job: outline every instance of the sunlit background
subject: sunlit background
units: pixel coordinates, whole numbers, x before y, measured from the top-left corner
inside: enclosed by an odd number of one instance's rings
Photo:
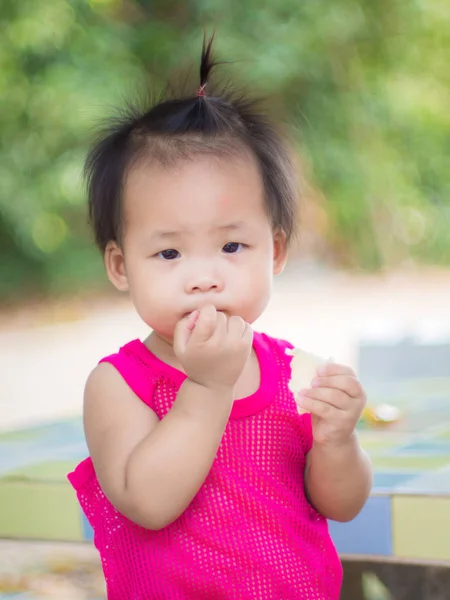
[[[302,197],[300,236],[288,268],[276,287],[273,305],[260,324],[271,333],[287,337],[313,351],[356,364],[359,344],[365,340],[391,344],[410,336],[420,343],[450,342],[450,3],[445,0],[338,0],[310,2],[284,0],[0,0],[0,356],[5,372],[0,381],[1,429],[6,430],[79,413],[85,376],[100,358],[143,330],[127,303],[111,292],[88,225],[82,174],[84,157],[99,122],[128,100],[159,92],[169,80],[196,89],[203,32],[216,32],[216,56],[228,62],[216,74],[264,99],[272,116],[287,130],[298,159]],[[88,598],[88,594],[41,575],[48,598]],[[24,550],[0,545],[0,565],[16,574]],[[387,598],[387,592],[373,583],[370,598]],[[0,590],[22,586],[15,575]],[[32,561],[43,552],[39,544],[28,551]]]
[[[0,47],[0,132],[0,223],[1,245],[0,296],[5,300],[30,291],[58,292],[98,283],[102,273],[86,224],[85,200],[80,175],[88,142],[95,124],[140,89],[161,90],[169,77],[176,81],[191,67],[192,88],[198,83],[197,67],[203,29],[217,30],[216,55],[233,63],[222,69],[222,76],[250,89],[257,96],[264,96],[274,117],[290,126],[301,163],[306,201],[303,222],[303,243],[313,255],[336,266],[369,269],[403,266],[413,262],[445,265],[450,262],[449,226],[450,222],[450,84],[449,79],[450,3],[440,0],[426,2],[335,0],[331,2],[258,1],[232,2],[197,0],[191,2],[119,0],[2,0]]]

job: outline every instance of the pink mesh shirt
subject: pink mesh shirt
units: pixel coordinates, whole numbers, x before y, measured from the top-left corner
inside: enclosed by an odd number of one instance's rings
[[[314,510],[305,496],[304,481],[305,457],[312,444],[310,416],[298,414],[292,394],[289,390],[290,360],[285,354],[286,343],[255,332],[254,349],[259,360],[261,376],[260,387],[253,395],[235,402],[215,460],[203,485],[187,509],[176,521],[159,531],[146,530],[121,515],[111,504],[101,490],[90,458],[84,459],[68,477],[76,491],[81,506],[94,531],[94,543],[101,556],[109,600],[338,600],[341,583],[341,565],[329,534],[326,520]],[[141,400],[162,419],[170,409],[185,375],[160,361],[138,339],[121,348],[118,353],[103,359],[114,366]]]

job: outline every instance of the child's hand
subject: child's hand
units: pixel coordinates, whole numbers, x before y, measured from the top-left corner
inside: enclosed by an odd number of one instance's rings
[[[177,325],[174,336],[174,352],[190,380],[209,388],[233,388],[242,372],[250,353],[253,339],[253,332],[250,326],[238,316],[227,317],[224,313],[217,311],[213,305],[209,304],[180,321]]]
[[[319,443],[330,443],[336,445],[342,445],[350,439],[363,410],[365,405],[366,399],[364,391],[353,370],[349,367],[337,364],[327,364],[320,367],[310,389],[302,390],[297,399],[299,406],[303,409],[310,412],[312,416],[313,439]]]

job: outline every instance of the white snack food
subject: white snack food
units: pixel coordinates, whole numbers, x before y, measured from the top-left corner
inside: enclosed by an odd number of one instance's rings
[[[316,371],[318,367],[331,361],[330,359],[326,359],[305,351],[299,348],[295,348],[293,349],[287,349],[286,353],[293,357],[291,363],[291,378],[289,384],[290,389],[296,399],[301,389],[310,388],[312,380],[316,377]],[[304,410],[298,407],[299,414],[305,412]]]

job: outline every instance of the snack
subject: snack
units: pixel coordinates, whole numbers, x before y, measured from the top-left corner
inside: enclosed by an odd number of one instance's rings
[[[289,384],[290,389],[296,399],[301,389],[310,388],[312,380],[315,379],[317,367],[330,361],[326,359],[307,352],[299,348],[295,348],[293,349],[287,349],[285,353],[293,357],[291,363],[291,378]],[[298,406],[298,410],[300,414],[306,412]]]

